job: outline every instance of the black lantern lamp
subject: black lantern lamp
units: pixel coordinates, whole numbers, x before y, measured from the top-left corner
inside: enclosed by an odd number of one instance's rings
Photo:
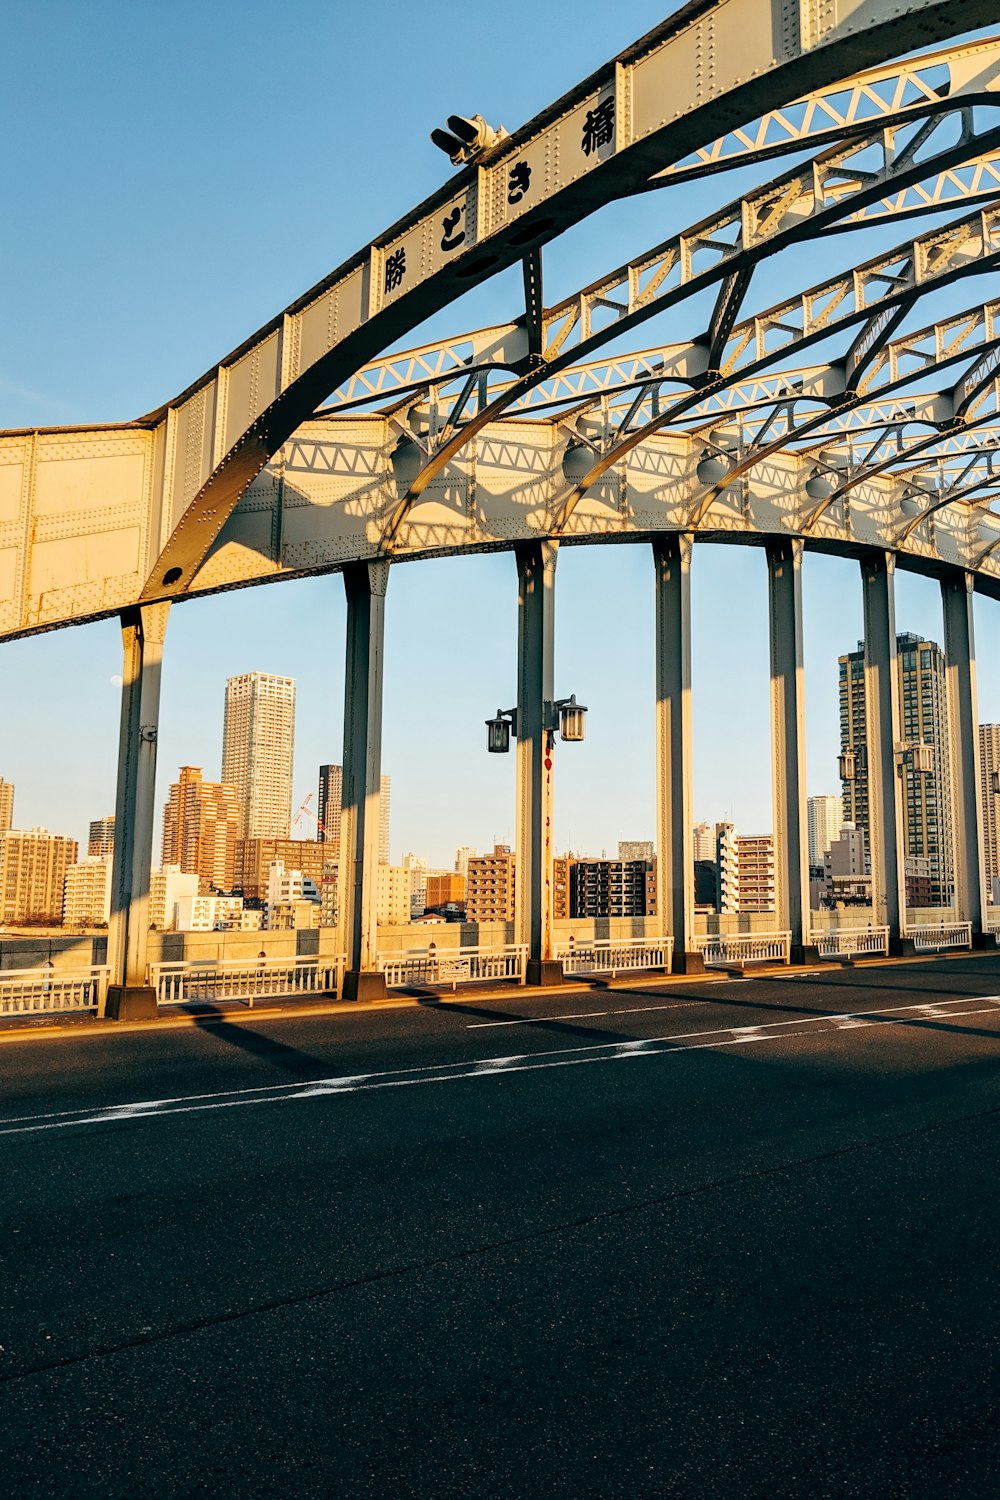
[[[488,733],[487,749],[490,754],[508,753],[510,749],[511,735],[515,719],[516,710],[502,710],[498,709],[495,718],[485,721]]]
[[[574,694],[569,699],[561,700],[554,706],[558,707],[560,719],[559,730],[562,740],[572,742],[582,742],[585,738],[585,716],[588,710],[577,702]]]

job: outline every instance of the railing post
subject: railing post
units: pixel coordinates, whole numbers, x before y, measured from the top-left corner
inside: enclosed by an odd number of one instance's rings
[[[894,590],[895,561],[891,554],[880,552],[866,555],[861,562],[864,605],[866,741],[873,926],[888,926],[890,953],[900,951],[905,920],[902,793],[896,765],[896,744],[901,740]]]
[[[805,957],[805,946],[809,941],[809,886],[801,572],[803,545],[800,539],[784,538],[766,542],[769,588],[770,677],[775,881],[778,928],[791,931],[791,962],[801,962]]]
[[[133,1020],[157,1015],[156,993],[147,982],[150,882],[153,836],[156,760],[163,647],[170,604],[161,603],[128,609],[121,617],[123,648],[122,695],[112,877],[112,896],[108,935],[109,982],[105,1012],[110,1019]]]
[[[956,902],[959,918],[970,922],[973,945],[983,941],[985,910],[983,833],[980,814],[980,755],[975,655],[973,574],[962,571],[942,577],[941,587],[944,621],[947,697],[950,737],[952,788],[952,818],[955,835]]]
[[[515,940],[527,947],[526,983],[533,985],[559,983],[564,976],[561,961],[553,959],[551,930],[552,878],[552,769],[554,736],[546,726],[547,707],[554,699],[555,573],[559,543],[548,540],[515,545],[519,587],[518,624],[518,681],[516,765],[517,835],[515,875]]]
[[[342,999],[363,1001],[386,996],[385,977],[377,967],[377,891],[379,855],[381,748],[384,659],[385,600],[390,563],[379,561],[346,564],[343,574],[347,600],[347,627],[339,894],[339,947],[347,951]]]
[[[669,533],[655,538],[652,543],[655,572],[657,831],[658,879],[658,907],[662,934],[673,934],[673,972],[691,973],[704,971],[704,958],[694,943],[694,899],[690,573],[693,539],[690,534]]]

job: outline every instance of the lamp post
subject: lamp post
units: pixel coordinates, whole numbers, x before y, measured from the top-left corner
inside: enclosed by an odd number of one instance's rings
[[[553,757],[556,734],[568,742],[582,742],[585,737],[585,716],[588,710],[573,696],[544,702],[542,721],[544,740],[544,774],[540,791],[542,799],[541,881],[531,881],[531,888],[520,897],[533,903],[538,923],[531,924],[537,936],[540,930],[539,952],[528,949],[528,983],[560,983],[562,977],[562,964],[552,958],[552,915],[551,902],[553,855],[551,840]],[[494,718],[486,720],[488,752],[494,754],[509,753],[512,736],[518,739],[520,730],[518,709],[498,709]],[[515,871],[515,879],[523,879],[523,871]]]

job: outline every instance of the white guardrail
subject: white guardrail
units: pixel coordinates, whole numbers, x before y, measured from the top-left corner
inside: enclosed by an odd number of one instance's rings
[[[415,984],[451,984],[453,991],[461,981],[514,980],[523,985],[526,975],[527,947],[523,945],[507,945],[500,947],[468,947],[437,950],[431,945],[425,948],[378,956],[377,965],[384,975],[387,988]]]
[[[674,941],[672,935],[655,940],[571,939],[554,947],[554,957],[563,962],[564,974],[597,973],[610,973],[613,978],[619,971],[661,969],[670,971]]]
[[[68,970],[60,970],[47,966],[21,970],[0,970],[0,1015],[45,1014],[72,1011],[99,1010],[105,996],[110,972],[107,966],[89,966]]]
[[[285,998],[307,995],[340,995],[346,960],[344,954],[328,957],[307,956],[250,960],[192,960],[151,964],[148,978],[160,1005],[231,1000],[242,1002],[252,1009],[255,1000]]]
[[[821,957],[851,956],[865,954],[889,954],[889,927],[883,927],[842,928],[813,933],[812,942]]]
[[[912,941],[916,951],[938,951],[944,949],[972,948],[972,927],[970,921],[935,925],[924,925],[907,927],[903,935]]]
[[[694,942],[697,949],[702,952],[706,966],[730,963],[765,962],[790,963],[791,932],[713,935],[695,936]]]

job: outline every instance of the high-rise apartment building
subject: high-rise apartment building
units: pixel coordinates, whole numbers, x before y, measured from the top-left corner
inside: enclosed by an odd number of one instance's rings
[[[712,826],[705,822],[696,822],[693,826],[693,858],[695,862],[701,862],[714,861],[716,857],[716,834]]]
[[[380,863],[388,864],[390,860],[390,816],[391,794],[391,778],[383,773],[380,780],[380,815],[379,838],[379,855]]]
[[[107,925],[110,913],[112,862],[110,855],[88,855],[84,860],[69,867],[65,875],[63,901],[63,923],[64,927],[85,929]]]
[[[944,654],[938,645],[911,632],[897,636],[897,667],[902,737],[905,746],[927,745],[933,749],[933,770],[924,773],[905,761],[902,765],[904,817],[904,854],[909,857],[930,860],[930,905],[950,905],[954,898],[954,870],[950,751]],[[866,706],[863,642],[856,651],[839,658],[840,683],[841,748],[855,753],[855,777],[844,781],[844,819],[863,830],[870,846]]]
[[[810,869],[822,868],[827,851],[839,834],[844,822],[843,797],[832,793],[807,798],[808,837],[808,858]]]
[[[466,920],[471,923],[506,922],[514,919],[515,883],[515,856],[507,845],[496,845],[492,853],[469,860],[466,887]]]
[[[775,887],[774,844],[772,835],[738,836],[736,840],[738,890],[737,908],[740,913],[753,912],[773,912],[775,908]]]
[[[5,781],[0,776],[0,835],[12,827],[13,819],[14,785]]]
[[[980,797],[986,903],[991,903],[994,881],[1000,879],[1000,724],[984,724],[979,726],[980,770]]]
[[[343,775],[342,766],[338,764],[320,765],[317,809],[318,837],[325,842],[334,844],[339,851],[343,787]],[[379,862],[388,864],[390,856],[390,823],[391,777],[383,774],[380,783]]]
[[[330,849],[318,840],[300,840],[269,838],[250,838],[237,840],[232,889],[242,892],[246,900],[263,901],[267,899],[268,873],[272,862],[281,861],[285,867],[296,869],[319,888],[321,884],[324,867],[329,860]]]
[[[339,850],[343,776],[341,764],[329,764],[319,766],[319,773],[317,807],[317,836],[320,841],[333,845]]]
[[[68,868],[77,863],[78,843],[73,838],[49,833],[44,827],[30,830],[7,830],[0,837],[0,918],[4,923],[29,922],[61,922],[65,879]]]
[[[463,878],[467,875],[468,865],[471,858],[478,857],[478,850],[470,846],[461,846],[456,850],[455,867],[455,871],[463,876]]]
[[[113,856],[115,818],[113,814],[99,819],[90,821],[88,839],[88,857]]]
[[[205,886],[221,891],[230,891],[234,887],[237,847],[242,825],[243,814],[236,788],[225,783],[211,783],[203,781],[200,767],[180,767],[179,781],[170,787],[169,800],[164,809],[162,861],[164,865],[177,864],[185,873],[196,873]]]
[[[222,782],[236,788],[242,819],[241,834],[249,838],[289,838],[291,817],[295,706],[295,681],[290,678],[255,672],[229,678],[226,690],[222,774]]]

